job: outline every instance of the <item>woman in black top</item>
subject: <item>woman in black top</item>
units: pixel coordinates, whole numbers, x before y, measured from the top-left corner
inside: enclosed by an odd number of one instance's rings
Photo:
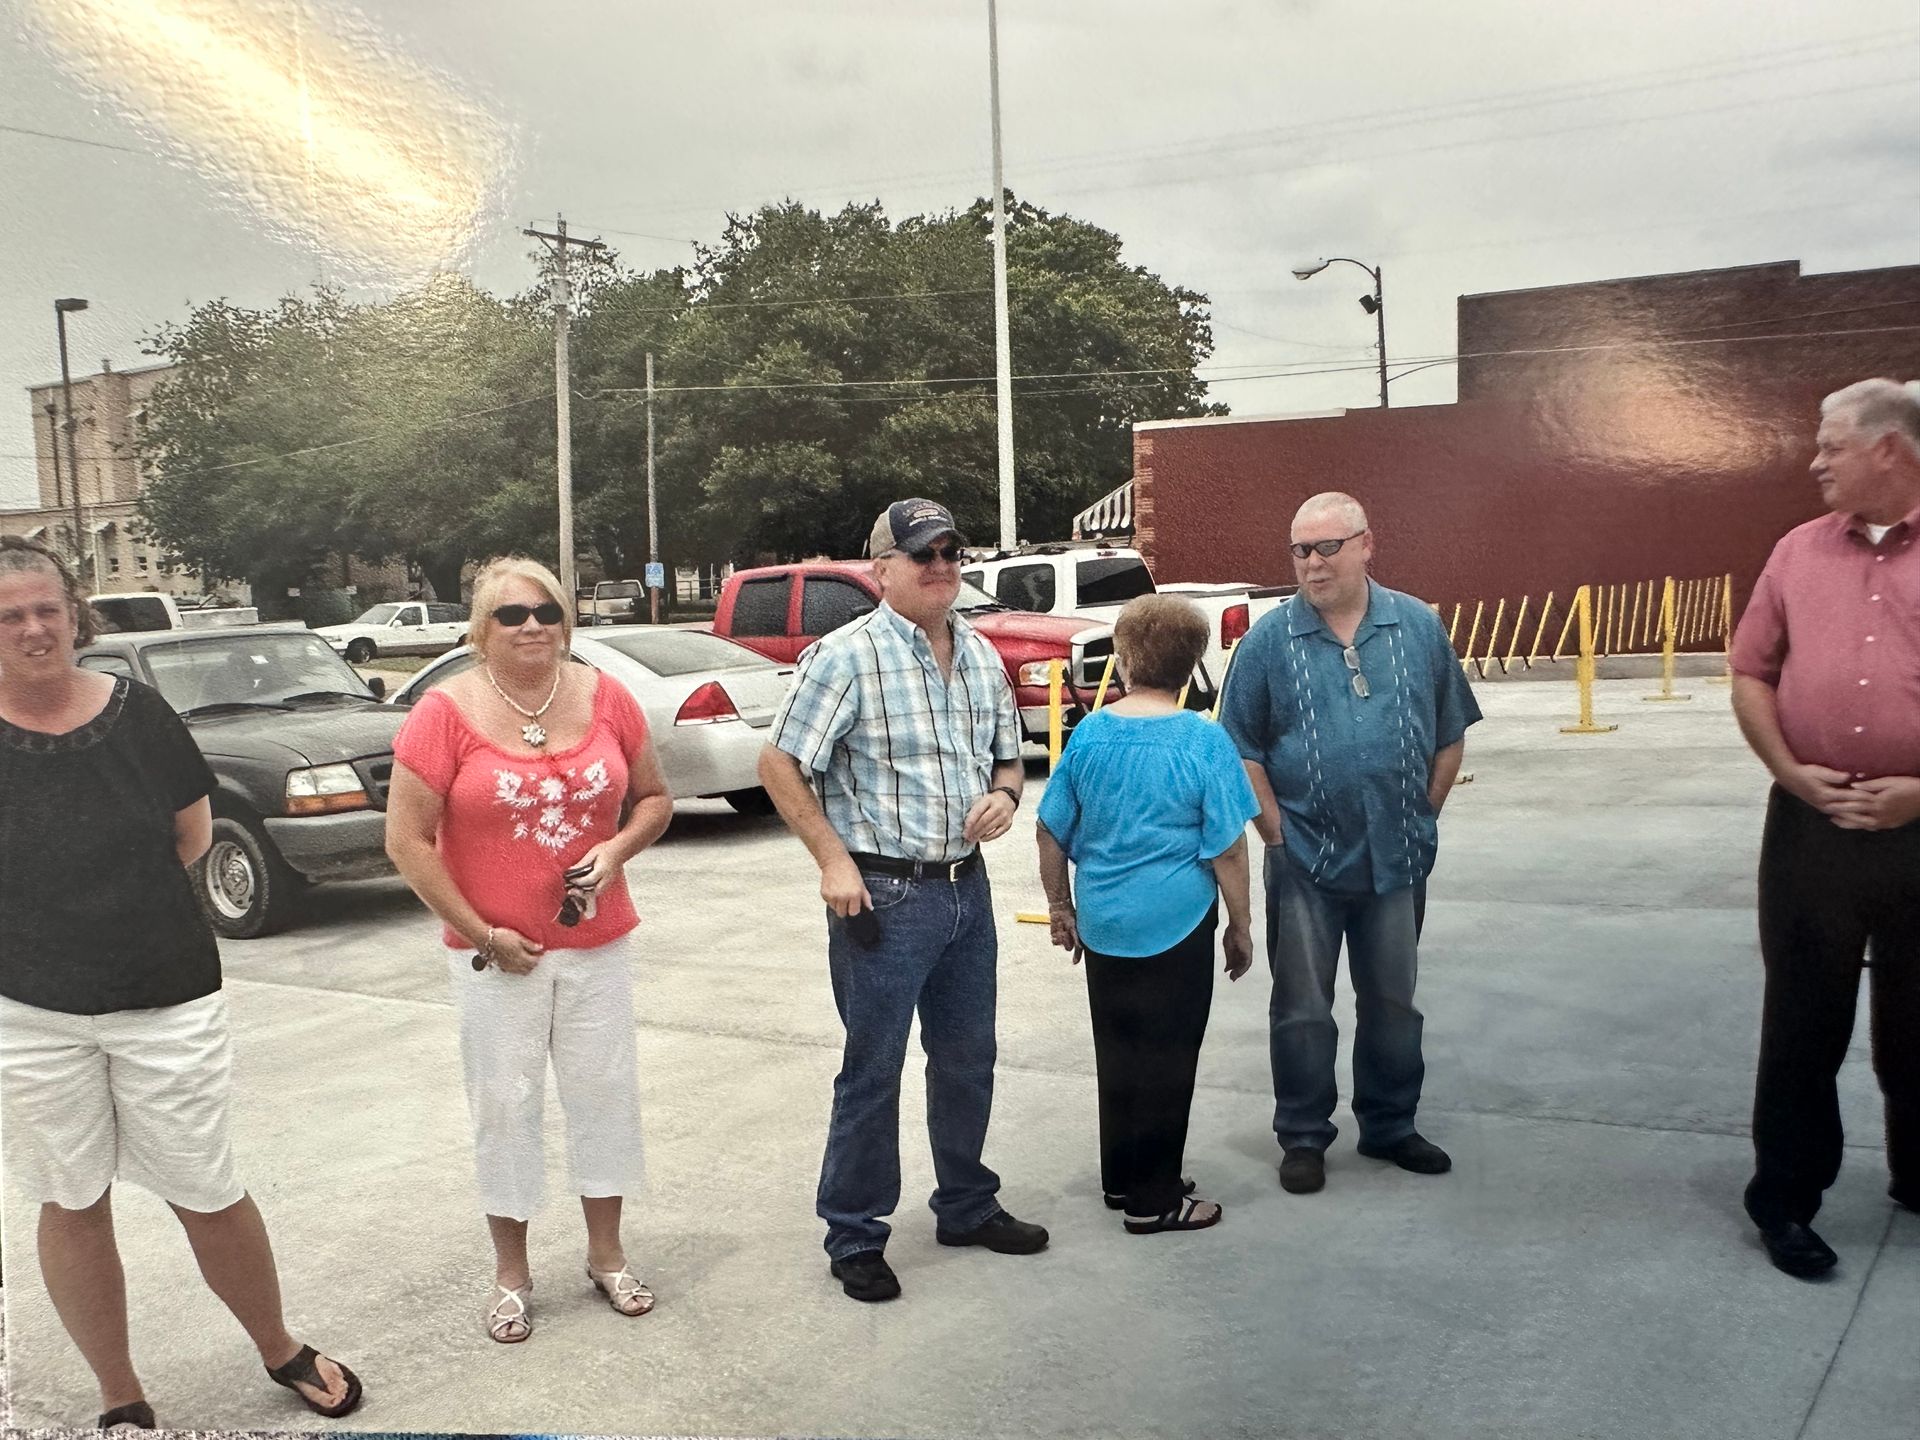
[[[95,1374],[105,1408],[100,1427],[156,1425],[129,1354],[125,1282],[110,1213],[113,1180],[135,1178],[172,1205],[208,1284],[246,1329],[273,1378],[323,1416],[344,1416],[358,1405],[362,1389],[348,1368],[295,1341],[284,1325],[275,1263],[261,1213],[233,1176],[226,1121],[229,1053],[217,947],[183,868],[204,854],[210,841],[212,776],[185,727],[154,691],[76,667],[74,649],[92,639],[91,614],[62,560],[41,545],[0,536],[0,987],[0,1085],[9,1172],[41,1206],[37,1236],[42,1274],[60,1319]]]

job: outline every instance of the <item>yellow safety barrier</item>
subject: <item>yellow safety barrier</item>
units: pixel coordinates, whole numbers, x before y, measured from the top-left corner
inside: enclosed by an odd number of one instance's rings
[[[1095,702],[1092,708],[1096,712],[1103,706],[1106,694],[1114,671],[1117,658],[1117,653],[1109,655],[1103,669]]]
[[[1057,768],[1063,747],[1063,725],[1062,698],[1064,662],[1057,658],[1049,661],[1049,726],[1048,731],[1049,775]]]
[[[1659,621],[1662,643],[1661,690],[1659,694],[1646,696],[1642,699],[1652,702],[1675,701],[1691,701],[1691,694],[1677,694],[1673,688],[1676,644],[1681,623],[1676,617],[1676,586],[1672,577],[1667,577],[1663,585],[1659,615]]]
[[[1720,621],[1722,646],[1728,657],[1724,672],[1711,678],[1708,683],[1729,684],[1733,674],[1730,658],[1732,628],[1731,587],[1732,576],[1729,572],[1721,580],[1721,602]]]
[[[1590,588],[1582,585],[1575,593],[1572,614],[1577,617],[1580,635],[1580,649],[1577,661],[1576,674],[1579,691],[1579,719],[1576,725],[1561,727],[1561,733],[1574,734],[1608,733],[1617,729],[1614,725],[1596,725],[1593,720],[1592,693],[1595,664],[1595,641]]]

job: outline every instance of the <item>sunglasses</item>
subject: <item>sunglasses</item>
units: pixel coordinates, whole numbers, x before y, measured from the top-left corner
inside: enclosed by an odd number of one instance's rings
[[[950,544],[945,546],[931,547],[921,550],[903,551],[918,565],[925,566],[937,558],[947,563],[957,564],[964,558],[962,549],[957,545]]]
[[[1358,653],[1355,647],[1347,646],[1342,650],[1343,659],[1347,667],[1351,671],[1350,680],[1353,692],[1357,698],[1365,699],[1370,697],[1370,688],[1366,679],[1360,671]]]
[[[1368,533],[1364,530],[1342,538],[1306,543],[1292,543],[1288,547],[1295,558],[1305,560],[1311,553],[1317,553],[1323,557],[1329,558],[1339,552],[1346,543]]]
[[[535,606],[516,603],[501,605],[491,612],[494,620],[507,628],[516,628],[524,624],[529,617],[548,627],[560,625],[564,617],[564,609],[558,602],[548,601]]]

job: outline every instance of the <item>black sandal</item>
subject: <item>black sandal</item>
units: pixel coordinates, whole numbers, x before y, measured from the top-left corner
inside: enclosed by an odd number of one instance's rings
[[[151,1430],[158,1428],[154,1413],[148,1401],[139,1400],[115,1408],[100,1415],[96,1427],[103,1431],[120,1426]]]
[[[1127,1197],[1103,1192],[1103,1198],[1106,1208],[1117,1211],[1125,1208]],[[1182,1196],[1192,1195],[1197,1187],[1196,1179],[1190,1178],[1183,1178],[1181,1192]]]
[[[1217,1224],[1223,1217],[1224,1209],[1215,1202],[1186,1195],[1177,1209],[1156,1217],[1126,1217],[1122,1224],[1129,1234],[1146,1235],[1171,1231],[1188,1231],[1205,1229]],[[1212,1214],[1206,1219],[1194,1219],[1195,1211],[1201,1206],[1212,1206]]]
[[[293,1391],[310,1410],[326,1418],[341,1418],[353,1412],[362,1400],[362,1386],[357,1376],[343,1362],[334,1361],[348,1385],[346,1395],[339,1403],[329,1406],[316,1402],[297,1388],[302,1383],[324,1393],[328,1387],[315,1362],[321,1356],[311,1345],[304,1345],[294,1357],[278,1368],[267,1368],[267,1373],[274,1382]]]

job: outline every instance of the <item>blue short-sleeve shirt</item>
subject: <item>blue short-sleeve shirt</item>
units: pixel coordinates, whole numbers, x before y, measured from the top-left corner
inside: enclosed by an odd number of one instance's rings
[[[1074,863],[1078,930],[1088,948],[1112,956],[1145,957],[1173,948],[1205,918],[1218,890],[1210,861],[1231,847],[1259,807],[1235,746],[1216,724],[1186,710],[1165,716],[1126,716],[1102,709],[1078,724],[1038,806],[1037,817]]]
[[[1385,893],[1417,883],[1431,872],[1437,851],[1437,822],[1427,794],[1434,754],[1459,741],[1482,714],[1437,614],[1416,598],[1370,582],[1369,604],[1352,642],[1370,694],[1356,696],[1341,645],[1306,599],[1297,594],[1258,621],[1235,649],[1220,710],[1221,725],[1246,760],[1263,765],[1282,812],[1287,846],[1319,887],[1341,893]]]

